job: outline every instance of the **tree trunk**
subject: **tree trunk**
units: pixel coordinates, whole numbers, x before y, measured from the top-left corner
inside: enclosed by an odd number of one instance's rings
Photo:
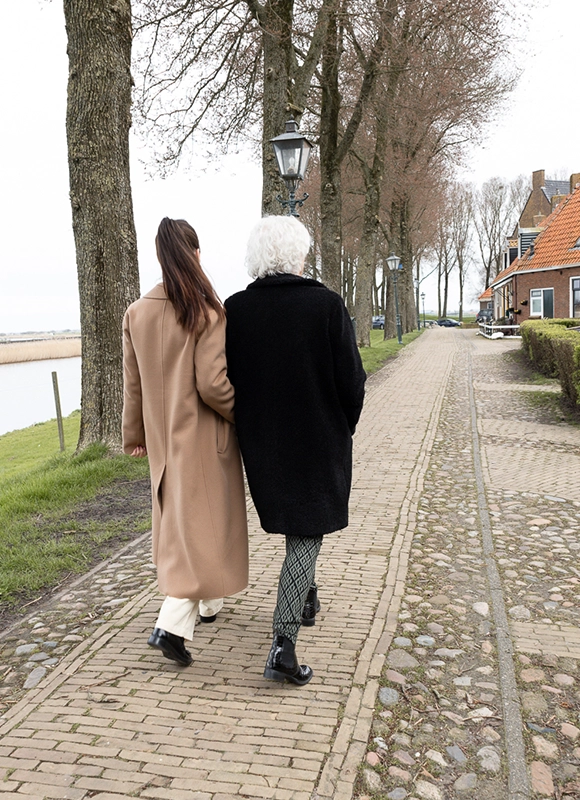
[[[263,9],[261,16],[263,31],[263,61],[264,79],[263,102],[262,167],[263,175],[262,198],[262,216],[287,213],[276,199],[279,194],[286,199],[287,191],[284,183],[280,177],[276,160],[270,140],[284,132],[286,121],[294,116],[299,123],[300,115],[288,108],[291,83],[291,68],[293,49],[292,38],[293,0],[270,0]]]
[[[352,318],[354,314],[355,274],[355,259],[348,253],[343,253],[343,263],[342,267],[344,278],[344,292],[343,296],[348,312]]]
[[[463,306],[464,286],[465,268],[463,263],[460,259],[458,262],[458,273],[459,293],[459,297],[458,318],[460,322],[463,321]]]
[[[68,41],[69,73],[66,122],[71,202],[79,287],[82,337],[82,387],[79,450],[94,442],[103,442],[114,450],[120,450],[123,395],[122,359],[122,319],[127,306],[139,296],[139,278],[129,170],[129,130],[131,122],[131,0],[63,0]]]
[[[397,336],[395,303],[394,298],[394,284],[393,277],[388,267],[384,266],[384,278],[386,286],[386,292],[385,307],[384,311],[385,317],[383,337],[384,340],[394,338]]]
[[[355,314],[357,322],[357,345],[365,347],[370,346],[370,331],[372,323],[372,288],[376,266],[376,235],[378,222],[379,202],[379,195],[378,184],[373,181],[366,189],[363,228],[360,244],[357,273],[357,287],[355,303]]]
[[[437,313],[439,319],[442,317],[441,287],[442,279],[442,273],[441,252],[438,255],[439,260],[438,261],[437,288],[438,305],[438,309]]]
[[[401,307],[402,329],[405,334],[416,328],[416,314],[413,275],[413,251],[410,228],[410,202],[408,197],[403,197],[399,203],[400,229],[400,255],[403,266],[400,282],[401,286]]]
[[[339,113],[341,102],[338,80],[339,50],[338,22],[336,13],[332,12],[329,17],[323,49],[322,60],[322,89],[320,135],[320,161],[321,183],[320,196],[322,279],[328,288],[340,293],[341,285],[341,222],[342,208],[341,185],[341,166],[337,154],[338,147]]]
[[[449,288],[449,278],[448,259],[446,258],[445,262],[445,266],[443,278],[443,296],[442,317],[447,317],[448,294]]]

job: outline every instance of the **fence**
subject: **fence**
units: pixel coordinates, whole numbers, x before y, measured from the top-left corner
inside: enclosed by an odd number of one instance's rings
[[[492,323],[479,323],[479,329],[478,333],[489,339],[495,339],[502,338],[505,336],[510,336],[516,338],[522,338],[519,332],[520,326],[518,325],[495,325]]]

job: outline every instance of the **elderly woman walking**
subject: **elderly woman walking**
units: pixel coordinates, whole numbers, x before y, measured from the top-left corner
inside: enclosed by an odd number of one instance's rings
[[[164,281],[128,308],[124,321],[124,386],[123,439],[124,451],[136,457],[149,455],[153,508],[153,560],[157,567],[159,589],[166,597],[148,644],[160,650],[164,656],[186,667],[193,660],[183,641],[192,639],[198,610],[202,622],[212,622],[223,605],[223,597],[243,590],[248,584],[248,551],[245,495],[240,455],[233,426],[234,390],[227,376],[225,354],[225,312],[200,264],[198,235],[186,221],[163,218],[156,239],[157,253]]]
[[[310,246],[310,237],[305,227],[293,217],[264,217],[251,233],[245,258],[250,276],[256,279],[247,289],[232,296],[225,303],[228,319],[226,342],[228,375],[236,391],[236,426],[250,490],[264,531],[286,536],[286,555],[280,575],[273,625],[274,638],[263,675],[267,678],[304,685],[312,678],[312,668],[299,664],[294,650],[301,625],[313,626],[320,607],[315,580],[315,566],[324,535],[347,527],[352,465],[352,439],[363,405],[365,375],[356,345],[352,324],[342,298],[319,282],[303,277],[304,262]]]

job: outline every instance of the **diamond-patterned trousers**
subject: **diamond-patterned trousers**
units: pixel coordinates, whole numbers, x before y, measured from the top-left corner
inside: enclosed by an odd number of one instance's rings
[[[274,634],[282,634],[295,643],[300,629],[302,612],[307,595],[310,588],[316,588],[315,579],[316,562],[321,546],[323,537],[301,537],[286,535],[286,556],[281,569],[276,606],[273,619],[273,626]]]

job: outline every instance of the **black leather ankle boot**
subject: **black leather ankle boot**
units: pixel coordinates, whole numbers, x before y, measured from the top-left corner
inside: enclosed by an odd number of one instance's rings
[[[184,638],[171,633],[159,628],[154,629],[148,640],[148,645],[157,649],[161,650],[165,658],[169,659],[183,666],[189,666],[193,660],[190,653],[184,646]]]
[[[282,634],[275,634],[264,672],[265,678],[282,682],[287,681],[300,685],[305,685],[310,681],[313,675],[312,669],[306,665],[299,665],[296,656],[294,643]]]
[[[317,588],[311,588],[308,593],[301,616],[301,624],[304,626],[310,627],[315,625],[315,620],[316,614],[320,611],[321,606],[317,596]]]

